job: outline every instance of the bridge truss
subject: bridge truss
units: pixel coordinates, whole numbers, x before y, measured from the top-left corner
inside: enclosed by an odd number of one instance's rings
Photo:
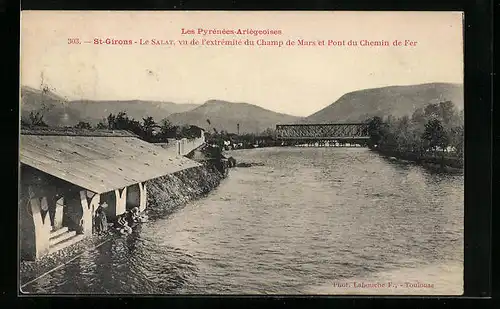
[[[332,142],[343,145],[343,144],[350,143],[366,144],[369,138],[368,125],[367,123],[337,123],[333,124],[294,124],[276,125],[276,136],[277,140],[282,142],[283,145],[298,144],[312,144],[317,143],[322,144],[331,144]]]

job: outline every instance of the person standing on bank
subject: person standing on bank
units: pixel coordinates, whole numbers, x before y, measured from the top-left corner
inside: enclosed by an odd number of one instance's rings
[[[108,206],[106,202],[102,202],[96,210],[95,215],[95,227],[98,234],[99,235],[100,235],[107,231],[107,218],[104,209]]]

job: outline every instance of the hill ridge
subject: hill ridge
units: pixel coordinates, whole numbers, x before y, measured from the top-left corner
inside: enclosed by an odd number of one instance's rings
[[[116,114],[122,110],[126,111],[129,116],[138,120],[145,116],[152,116],[157,122],[165,118],[177,125],[190,124],[199,126],[210,130],[214,128],[236,133],[239,127],[241,133],[256,133],[261,132],[268,128],[274,128],[276,124],[343,122],[361,122],[373,116],[386,116],[390,114],[399,117],[403,115],[409,115],[418,108],[424,108],[427,104],[447,100],[453,101],[459,109],[463,107],[463,84],[457,83],[434,82],[409,85],[393,85],[357,90],[345,93],[333,103],[306,117],[301,117],[273,111],[260,106],[245,102],[234,102],[216,99],[210,99],[201,104],[178,104],[173,102],[140,100],[89,100],[85,99],[68,101],[50,90],[46,93],[29,86],[21,86],[22,113],[24,117],[31,111],[39,108],[42,101],[50,105],[50,110],[45,119],[49,125],[73,125],[80,121],[96,124],[112,113]],[[47,95],[42,100],[41,95]]]
[[[121,111],[125,111],[129,117],[139,120],[143,117],[148,116],[152,116],[157,122],[173,113],[189,110],[198,106],[198,104],[178,104],[173,102],[161,101],[154,101],[134,99],[128,100],[91,100],[87,99],[73,100],[69,101],[51,91],[44,94],[43,91],[27,85],[21,85],[21,116],[27,117],[31,111],[40,110],[42,101],[48,106],[44,116],[46,123],[52,126],[71,126],[76,124],[80,121],[88,122],[95,125],[106,118],[111,113],[116,114]]]
[[[177,113],[170,115],[167,119],[176,125],[193,124],[211,131],[214,128],[219,131],[223,130],[232,133],[237,133],[239,127],[241,133],[259,133],[269,128],[274,128],[277,124],[284,123],[295,122],[302,117],[299,117],[273,111],[260,106],[244,102],[232,102],[224,100],[216,100],[212,99],[205,102],[205,103],[190,111],[182,113]]]
[[[356,122],[363,121],[374,116],[385,116],[392,115],[398,117],[405,115],[410,115],[418,108],[423,108],[430,103],[436,103],[447,100],[453,101],[458,109],[463,108],[463,85],[458,83],[451,83],[438,82],[434,83],[426,83],[411,85],[396,85],[357,90],[346,93],[334,102],[320,110],[302,119],[301,123],[350,122]]]

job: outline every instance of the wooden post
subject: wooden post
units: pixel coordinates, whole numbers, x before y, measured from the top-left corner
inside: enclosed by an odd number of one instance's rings
[[[126,209],[127,188],[127,187],[126,187],[122,189],[120,193],[120,189],[115,189],[115,210],[112,216],[115,217],[125,213]]]
[[[34,198],[30,200],[31,211],[32,213],[35,232],[34,235],[34,249],[33,256],[37,259],[44,255],[48,253],[49,249],[49,243],[51,226],[48,212],[48,208],[47,197],[40,198]]]
[[[181,154],[179,155],[183,156],[185,155],[187,139],[186,138],[182,138],[181,143]]]
[[[177,155],[181,155],[181,142],[180,140],[176,140],[176,153]]]
[[[58,230],[58,229],[62,228],[63,215],[64,207],[64,197],[61,197],[56,201],[53,225],[54,230]]]
[[[81,233],[87,236],[92,235],[93,225],[93,217],[95,211],[99,205],[100,199],[100,195],[94,193],[90,191],[80,191],[80,196],[82,211],[83,212],[80,224],[81,228],[80,234]]]
[[[142,212],[146,209],[147,199],[147,190],[146,183],[138,183],[140,192],[140,196],[139,211]]]

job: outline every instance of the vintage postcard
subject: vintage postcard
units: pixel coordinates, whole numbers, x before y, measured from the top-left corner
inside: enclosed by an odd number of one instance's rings
[[[19,290],[25,294],[291,295],[459,295],[463,294],[464,210],[463,151],[464,147],[463,12],[327,11],[21,11],[20,79]]]

